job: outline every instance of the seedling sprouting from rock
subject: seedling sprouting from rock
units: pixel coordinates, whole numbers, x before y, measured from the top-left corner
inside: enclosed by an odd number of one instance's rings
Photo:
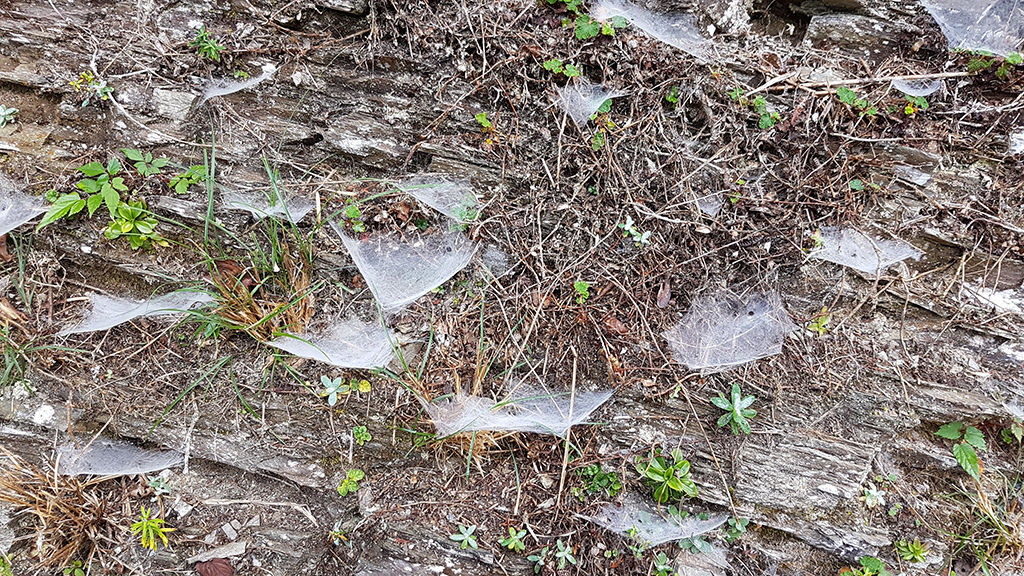
[[[729,424],[733,433],[738,435],[741,431],[745,434],[751,434],[751,429],[747,419],[756,416],[756,411],[748,407],[757,399],[753,395],[742,397],[740,387],[737,383],[733,383],[731,393],[731,399],[727,399],[721,392],[717,398],[712,398],[711,402],[716,406],[728,412],[718,419],[718,426],[723,427]]]
[[[976,451],[984,451],[988,449],[982,433],[977,427],[967,426],[960,422],[955,422],[942,425],[936,433],[940,437],[956,441],[962,438],[962,442],[955,444],[952,449],[953,455],[964,470],[975,479],[979,480],[982,467]]]

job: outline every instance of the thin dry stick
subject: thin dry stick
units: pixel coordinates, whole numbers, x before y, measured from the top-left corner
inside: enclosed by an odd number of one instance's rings
[[[738,522],[740,517],[736,509],[734,500],[730,491],[728,482],[724,475],[722,468],[717,458],[713,447],[701,421],[697,414],[686,387],[682,385],[682,381],[676,380],[679,387],[683,392],[689,407],[696,421],[708,448],[709,452],[718,472],[723,485],[725,494],[734,517]]]
[[[873,78],[861,78],[833,81],[829,81],[802,83],[795,84],[794,87],[802,88],[827,87],[886,82],[896,80],[923,80],[949,78],[964,77],[974,75],[970,72],[948,72],[946,73],[912,75],[902,75],[888,76]]]
[[[566,432],[562,468],[556,500],[556,508],[560,505],[560,501],[563,490],[566,475],[569,456],[569,449],[571,437],[571,426]],[[573,366],[571,388],[569,416],[569,421],[572,421],[577,375],[578,355],[574,345],[571,349],[573,356]]]

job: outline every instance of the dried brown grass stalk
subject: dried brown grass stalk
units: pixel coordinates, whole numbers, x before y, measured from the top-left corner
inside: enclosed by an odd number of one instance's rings
[[[74,559],[84,559],[86,565],[104,551],[104,544],[114,544],[111,534],[117,528],[107,518],[108,511],[113,511],[113,507],[107,498],[92,488],[95,483],[80,481],[77,477],[45,473],[0,445],[0,501],[13,505],[17,514],[34,516],[34,530],[32,556],[37,559],[41,568],[61,568],[71,564]]]
[[[215,313],[233,325],[240,328],[257,340],[265,342],[273,338],[274,333],[286,328],[291,331],[301,332],[313,314],[313,297],[310,291],[310,277],[308,267],[291,255],[287,242],[281,242],[282,260],[284,266],[285,278],[275,278],[281,296],[289,299],[284,302],[277,298],[262,298],[267,280],[260,277],[257,269],[251,272],[252,278],[243,278],[243,274],[220,273],[212,274],[214,283],[220,294],[220,304]]]

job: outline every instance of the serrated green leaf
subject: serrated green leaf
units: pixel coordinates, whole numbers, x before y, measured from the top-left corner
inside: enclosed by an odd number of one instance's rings
[[[158,158],[152,161],[152,166],[159,169],[167,165],[170,159],[164,158]]]
[[[91,194],[99,192],[102,186],[97,180],[89,179],[84,179],[79,182],[76,185],[79,189],[87,193]]]
[[[120,177],[116,177],[111,180],[110,185],[115,189],[121,191],[127,191],[128,187],[124,183],[124,179]]]
[[[566,64],[564,68],[563,74],[567,77],[571,78],[572,77],[576,77],[580,76],[580,72],[577,67],[571,64]]]
[[[601,24],[586,15],[581,15],[576,18],[575,25],[575,35],[578,40],[585,40],[593,38],[600,34]]]
[[[63,217],[73,215],[82,210],[85,205],[85,201],[76,193],[60,195],[46,213],[37,227],[36,231],[40,230],[49,224]]]
[[[970,444],[964,442],[953,445],[953,454],[957,461],[967,473],[977,480],[980,479],[980,467],[978,457],[974,449]]]
[[[116,158],[111,158],[107,165],[106,170],[107,173],[112,176],[120,172],[122,168],[120,161]]]
[[[958,440],[961,435],[961,430],[964,426],[963,423],[957,422],[942,425],[936,433],[937,436],[953,440]]]
[[[563,66],[561,61],[557,59],[551,59],[543,62],[543,68],[550,71],[554,72],[556,74],[561,73],[563,69]]]
[[[87,202],[88,213],[90,217],[91,217],[103,202],[103,197],[99,194],[94,194],[89,196]]]
[[[972,426],[968,426],[964,432],[964,440],[976,449],[982,451],[987,451],[987,446],[983,435],[980,430]]]
[[[612,99],[611,98],[604,100],[598,109],[596,113],[603,114],[609,112],[612,104]]]
[[[97,176],[101,174],[105,173],[105,169],[101,163],[97,162],[91,162],[85,165],[78,168],[78,172],[79,171],[88,176]]]
[[[129,160],[136,161],[143,161],[144,157],[140,151],[136,149],[126,149],[122,148],[121,150]]]
[[[112,219],[114,219],[118,208],[121,202],[118,192],[111,187],[105,186],[100,193],[110,213]]]

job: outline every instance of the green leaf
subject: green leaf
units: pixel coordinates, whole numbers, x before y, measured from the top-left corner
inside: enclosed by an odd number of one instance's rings
[[[1011,52],[1006,55],[1005,60],[1008,64],[1018,65],[1024,63],[1024,56],[1017,52]]]
[[[103,199],[102,195],[98,194],[94,194],[89,196],[87,201],[88,213],[90,217],[92,216],[102,203]]]
[[[604,100],[596,112],[600,114],[605,114],[609,112],[612,104],[612,99],[611,98]]]
[[[727,425],[732,421],[733,415],[731,411],[724,414],[718,419],[717,424],[719,427],[723,427]]]
[[[569,78],[576,77],[580,76],[580,72],[577,67],[571,64],[566,64],[564,68],[564,75]]]
[[[855,104],[856,100],[857,100],[855,91],[845,86],[842,86],[837,89],[836,94],[840,101],[851,106]]]
[[[965,430],[964,435],[964,440],[976,449],[982,451],[987,451],[987,446],[983,435],[980,430],[972,426],[968,426]]]
[[[143,161],[144,157],[140,151],[136,149],[122,149],[121,150],[129,160],[136,161]]]
[[[154,226],[150,223],[144,220],[140,220],[135,222],[136,229],[142,234],[147,235],[152,235],[155,230]]]
[[[593,38],[600,34],[601,24],[586,15],[579,15],[575,22],[575,35],[578,40],[585,40]]]
[[[118,192],[111,187],[105,186],[100,193],[110,213],[112,219],[114,219],[118,208],[121,202]]]
[[[967,473],[977,480],[980,479],[980,466],[978,457],[975,451],[970,444],[964,442],[953,445],[953,454],[957,461]]]
[[[959,422],[955,422],[946,424],[940,427],[936,434],[938,436],[953,440],[958,440],[961,435],[961,430],[964,425]]]
[[[720,392],[718,397],[712,397],[710,400],[713,405],[723,410],[732,411],[732,406],[729,400],[724,397]]]
[[[152,166],[158,169],[166,166],[170,159],[164,158],[158,158],[152,161]]]
[[[105,173],[105,169],[102,164],[96,162],[92,162],[78,168],[78,172],[79,171],[88,176],[97,176],[101,174]]]
[[[116,158],[111,158],[106,168],[107,173],[112,176],[120,172],[122,167],[120,161]]]
[[[561,73],[563,69],[563,66],[561,61],[557,59],[551,59],[544,62],[543,67],[545,69],[553,72],[556,74]]]
[[[78,213],[85,207],[85,201],[80,197],[78,193],[62,194],[54,203],[46,213],[39,224],[36,229],[38,231],[58,219]]]
[[[115,189],[121,191],[127,191],[128,187],[124,183],[124,179],[120,177],[116,177],[111,180],[111,186]]]
[[[611,21],[613,26],[620,29],[625,28],[628,24],[628,20],[621,16],[613,16]],[[1009,60],[1009,55],[1006,59]]]

